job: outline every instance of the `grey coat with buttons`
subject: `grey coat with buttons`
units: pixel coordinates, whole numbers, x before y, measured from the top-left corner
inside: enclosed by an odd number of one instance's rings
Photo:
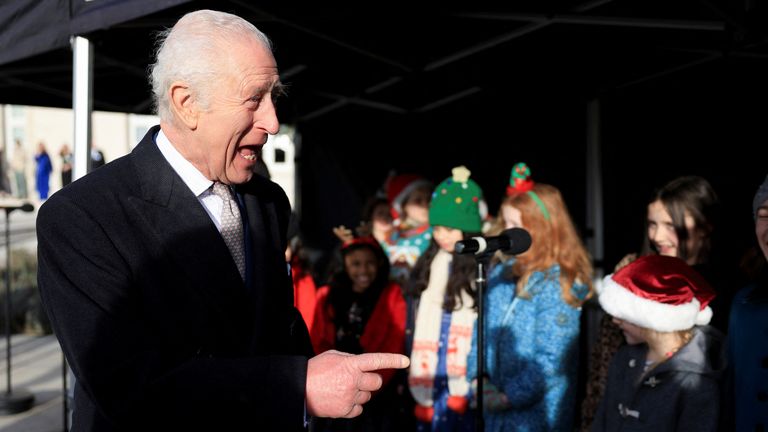
[[[592,431],[651,431],[655,432],[674,431],[716,431],[718,423],[720,387],[720,379],[724,365],[722,343],[722,334],[712,327],[695,327],[692,339],[668,360],[645,373],[643,371],[648,348],[646,344],[624,346],[617,352],[610,366],[604,396],[592,426]]]

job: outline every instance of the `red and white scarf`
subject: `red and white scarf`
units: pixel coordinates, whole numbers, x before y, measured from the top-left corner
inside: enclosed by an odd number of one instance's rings
[[[432,260],[428,286],[421,296],[415,322],[414,337],[409,374],[409,387],[417,403],[424,406],[433,406],[433,389],[438,360],[439,342],[445,292],[447,287],[452,258],[452,254],[441,249]],[[462,303],[459,309],[452,312],[449,331],[446,364],[448,379],[448,388],[451,396],[465,396],[469,390],[469,384],[466,377],[467,365],[467,358],[471,348],[472,332],[476,317],[471,296],[462,289],[461,296]]]

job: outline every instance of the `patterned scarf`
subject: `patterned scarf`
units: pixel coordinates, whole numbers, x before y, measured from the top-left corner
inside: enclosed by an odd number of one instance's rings
[[[409,387],[415,399],[420,405],[433,406],[433,389],[438,360],[439,342],[445,292],[447,286],[452,258],[452,254],[441,249],[434,257],[430,267],[430,276],[427,288],[421,295],[415,323],[414,338],[409,375]],[[477,313],[472,309],[473,301],[470,295],[462,290],[461,294],[462,302],[460,309],[452,312],[449,332],[446,363],[449,393],[453,396],[465,396],[469,390],[469,384],[466,378],[467,358],[470,351],[473,328]]]

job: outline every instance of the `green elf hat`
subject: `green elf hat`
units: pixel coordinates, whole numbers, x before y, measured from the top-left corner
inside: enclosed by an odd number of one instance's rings
[[[460,230],[464,232],[481,232],[482,222],[479,209],[479,205],[483,197],[482,191],[476,182],[469,179],[471,173],[464,165],[452,169],[452,176],[441,182],[433,193],[429,211],[429,223],[434,226],[438,225]]]

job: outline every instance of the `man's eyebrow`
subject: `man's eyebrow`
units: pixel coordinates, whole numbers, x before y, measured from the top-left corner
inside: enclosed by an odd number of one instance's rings
[[[275,96],[281,96],[286,94],[286,91],[288,86],[279,81],[278,81],[272,86],[271,93]]]

